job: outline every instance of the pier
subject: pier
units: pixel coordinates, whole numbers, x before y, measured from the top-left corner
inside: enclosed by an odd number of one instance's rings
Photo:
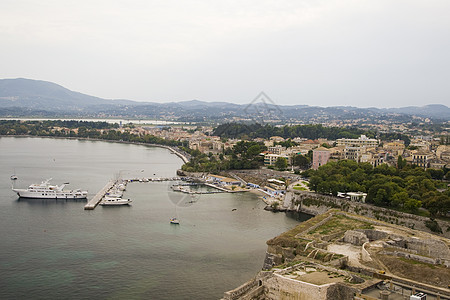
[[[168,181],[181,181],[184,179],[180,177],[153,177],[149,178],[143,177],[141,178],[132,178],[124,179],[124,181],[129,182],[152,182],[157,181],[155,182]]]
[[[218,186],[215,184],[208,183],[204,183],[204,185],[217,189],[223,192],[232,193],[246,192],[249,190],[236,190],[238,191],[228,189]]]
[[[111,180],[90,200],[88,202],[84,207],[85,210],[91,210],[95,209],[95,208],[105,195],[117,182],[117,180]]]
[[[175,185],[171,187],[173,191],[178,192],[180,192],[188,194],[211,194],[222,193],[225,191],[193,191],[187,186],[201,185],[203,184],[178,184],[180,185]]]

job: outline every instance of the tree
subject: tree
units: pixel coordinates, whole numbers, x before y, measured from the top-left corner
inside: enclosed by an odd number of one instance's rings
[[[310,189],[311,189],[317,192],[318,190],[318,185],[323,181],[321,177],[316,175],[312,176],[311,177],[309,180],[309,185]]]
[[[444,170],[440,169],[427,169],[426,172],[429,173],[432,178],[438,180],[442,180],[444,177]]]
[[[397,161],[397,168],[399,169],[403,169],[406,165],[406,160],[407,159],[403,160],[401,155],[399,155]]]
[[[247,156],[250,158],[257,156],[261,153],[262,149],[261,150],[261,145],[256,144],[251,146],[250,146],[247,151]]]
[[[296,166],[300,167],[300,168],[304,169],[308,168],[310,163],[310,159],[304,155],[298,154],[293,157],[293,165]]]
[[[278,157],[275,163],[275,168],[279,170],[285,170],[287,167],[288,166],[287,159],[283,157]]]
[[[413,213],[416,213],[421,206],[422,205],[421,201],[414,199],[409,199],[405,202],[404,207],[404,208]]]
[[[395,207],[401,207],[409,200],[409,196],[407,192],[403,191],[404,192],[400,192],[393,195],[392,198],[391,204]]]

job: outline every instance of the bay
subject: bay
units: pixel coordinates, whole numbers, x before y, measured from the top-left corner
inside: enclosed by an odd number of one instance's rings
[[[20,178],[13,184],[21,188],[51,177],[54,184],[70,183],[69,188],[89,189],[89,199],[112,178],[120,175],[125,178],[148,177],[173,177],[182,164],[180,159],[163,148],[98,141],[21,137],[0,137],[0,299],[220,299],[224,291],[234,288],[253,277],[261,268],[265,254],[267,240],[296,225],[302,217],[264,211],[264,203],[252,194],[209,194],[193,197],[171,191],[170,186],[174,182],[129,183],[124,197],[134,200],[129,207],[98,207],[92,211],[86,211],[82,208],[87,201],[20,199],[11,191],[10,175],[15,174]],[[169,224],[169,219],[177,215],[181,222],[179,226]]]

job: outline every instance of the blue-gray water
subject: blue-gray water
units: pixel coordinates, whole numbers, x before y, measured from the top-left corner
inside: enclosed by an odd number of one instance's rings
[[[151,147],[94,141],[83,141],[59,139],[0,137],[0,299],[219,299],[225,291],[238,286],[256,274],[262,266],[267,240],[296,225],[299,221],[280,213],[276,214],[262,210],[265,204],[252,194],[211,194],[194,198],[170,191],[168,182],[152,183],[130,183],[124,196],[133,200],[131,207],[98,207],[93,211],[83,211],[84,201],[44,200],[20,200],[11,190],[10,176],[14,173],[19,177],[15,184],[22,187],[52,177],[55,184],[70,181],[69,187],[88,189],[91,197],[119,172],[124,177],[163,177],[174,176],[182,161],[166,149]],[[181,220],[181,226],[169,225],[169,218],[175,215]]]

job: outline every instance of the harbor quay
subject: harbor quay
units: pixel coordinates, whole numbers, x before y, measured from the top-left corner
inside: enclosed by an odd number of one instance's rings
[[[106,194],[117,182],[117,180],[111,180],[90,200],[88,202],[84,207],[85,210],[92,210],[96,207]]]

